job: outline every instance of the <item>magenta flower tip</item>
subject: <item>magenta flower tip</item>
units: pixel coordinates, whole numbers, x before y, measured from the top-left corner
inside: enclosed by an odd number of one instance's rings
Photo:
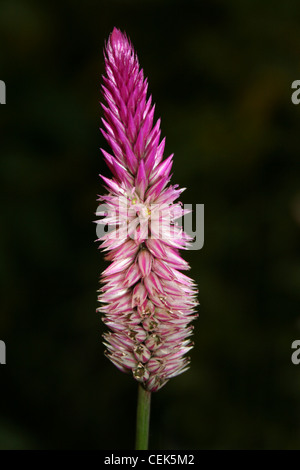
[[[120,52],[122,49],[131,47],[130,43],[125,33],[123,35],[121,32],[118,28],[114,27],[114,28],[110,36],[109,35],[109,40],[110,44],[114,51],[116,51]]]
[[[171,378],[187,370],[189,366],[189,359],[186,355],[193,345],[190,340],[193,328],[189,325],[197,316],[195,311],[197,290],[193,281],[181,272],[189,269],[189,264],[180,257],[179,250],[187,248],[190,240],[176,221],[186,213],[179,202],[175,203],[183,189],[169,185],[174,154],[164,159],[165,139],[160,137],[160,118],[154,123],[154,107],[151,96],[147,97],[148,84],[129,39],[115,27],[105,46],[105,73],[102,87],[105,104],[101,104],[104,114],[102,133],[111,149],[111,154],[101,148],[104,158],[112,174],[112,179],[100,175],[109,194],[99,198],[107,206],[97,214],[103,217],[97,224],[108,225],[111,229],[100,237],[101,245],[110,264],[102,274],[99,300],[102,304],[97,310],[103,314],[103,320],[109,329],[104,335],[105,354],[117,368],[124,372],[130,372],[149,391],[157,391]]]

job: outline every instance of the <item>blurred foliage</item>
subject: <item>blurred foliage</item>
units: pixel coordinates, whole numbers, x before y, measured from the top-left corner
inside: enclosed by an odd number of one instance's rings
[[[0,78],[7,83],[7,104],[0,107],[0,146],[1,216],[0,247],[1,299],[0,338],[7,344],[7,365],[0,367],[0,448],[73,449],[112,449],[133,448],[135,422],[136,382],[116,370],[103,356],[101,320],[95,312],[99,273],[104,269],[103,257],[97,250],[95,227],[96,195],[104,192],[97,174],[106,170],[98,147],[105,145],[100,131],[100,84],[103,67],[102,47],[114,25],[126,31],[136,48],[156,106],[156,117],[162,116],[162,133],[167,136],[167,154],[175,152],[173,182],[189,189],[182,196],[183,203],[205,203],[205,244],[202,250],[185,253],[192,266],[191,274],[199,284],[200,316],[195,326],[195,344],[190,371],[171,381],[153,397],[151,432],[152,449],[261,449],[300,448],[300,368],[291,363],[291,342],[300,337],[299,298],[300,265],[299,260],[300,189],[299,184],[299,142],[300,108],[291,104],[291,83],[300,77],[300,12],[297,0],[286,1],[157,1],[79,1],[45,2],[0,0]]]

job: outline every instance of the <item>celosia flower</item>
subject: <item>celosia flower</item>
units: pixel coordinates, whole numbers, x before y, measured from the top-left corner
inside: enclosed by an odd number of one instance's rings
[[[173,154],[163,161],[165,139],[160,140],[160,119],[153,126],[154,108],[151,104],[151,96],[147,99],[147,83],[133,48],[127,37],[115,28],[109,38],[105,50],[105,70],[103,92],[106,104],[102,104],[105,117],[103,134],[112,150],[112,155],[102,150],[105,160],[113,175],[112,180],[102,176],[109,194],[98,199],[106,204],[107,211],[99,214],[105,216],[99,223],[115,227],[100,238],[102,248],[109,253],[106,257],[111,263],[102,275],[99,299],[102,305],[98,310],[104,313],[103,321],[110,330],[104,336],[107,357],[123,372],[132,371],[133,377],[149,391],[155,391],[162,387],[169,379],[187,370],[189,361],[185,354],[194,346],[190,340],[192,330],[191,321],[195,319],[196,291],[194,282],[180,271],[189,269],[188,263],[179,256],[179,249],[187,248],[191,239],[175,221],[185,213],[180,203],[174,203],[184,189],[169,185]]]

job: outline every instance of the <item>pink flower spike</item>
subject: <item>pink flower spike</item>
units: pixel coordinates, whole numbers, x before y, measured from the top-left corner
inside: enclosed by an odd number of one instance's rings
[[[96,310],[103,315],[102,319],[109,331],[103,335],[106,350],[105,354],[119,370],[130,373],[149,392],[157,391],[167,383],[169,379],[186,371],[190,360],[185,356],[193,346],[190,339],[193,329],[190,324],[197,316],[195,311],[197,291],[193,280],[181,272],[189,269],[188,263],[180,257],[179,250],[187,248],[190,238],[175,221],[186,213],[180,202],[176,202],[183,190],[176,185],[169,186],[174,155],[164,159],[165,138],[161,139],[160,118],[154,121],[155,108],[151,96],[147,96],[148,84],[133,47],[126,35],[115,27],[108,39],[104,52],[105,66],[102,89],[104,102],[102,106],[104,115],[101,132],[111,150],[101,149],[112,177],[101,176],[108,193],[98,199],[106,206],[99,208],[97,215],[101,217],[98,227],[109,226],[110,230],[98,235],[101,249],[105,252],[105,259],[110,263],[102,274],[98,300],[102,305]]]

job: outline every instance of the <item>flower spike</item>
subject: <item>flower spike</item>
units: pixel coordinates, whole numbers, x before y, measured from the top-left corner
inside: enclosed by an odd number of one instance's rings
[[[101,150],[112,175],[112,179],[101,176],[109,194],[99,199],[106,204],[106,210],[99,213],[103,218],[99,222],[112,228],[100,238],[102,248],[111,264],[102,272],[99,300],[102,306],[97,309],[103,314],[103,320],[109,329],[104,335],[105,354],[122,372],[131,372],[134,378],[149,392],[157,391],[171,378],[187,370],[189,363],[186,353],[194,346],[190,339],[193,327],[189,324],[198,316],[195,311],[197,290],[193,281],[181,271],[190,269],[188,263],[181,258],[179,249],[187,249],[190,238],[175,221],[186,213],[180,203],[174,203],[183,190],[175,186],[168,186],[173,160],[173,154],[164,160],[165,139],[160,140],[160,118],[154,123],[155,106],[151,104],[152,98],[147,96],[148,83],[140,66],[134,49],[126,35],[114,27],[105,47],[105,74],[102,87],[105,104],[101,104],[104,113],[102,133],[111,149],[111,153]]]

